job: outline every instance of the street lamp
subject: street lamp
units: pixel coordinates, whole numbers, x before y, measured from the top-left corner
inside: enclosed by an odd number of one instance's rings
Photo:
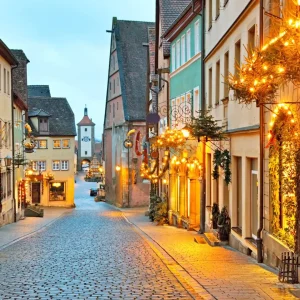
[[[116,165],[115,169],[118,173],[121,169],[122,168],[118,165]]]

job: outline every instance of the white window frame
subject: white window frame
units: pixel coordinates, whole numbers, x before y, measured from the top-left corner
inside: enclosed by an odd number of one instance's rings
[[[61,149],[62,144],[61,146],[61,140],[57,139],[56,139],[54,140],[53,141],[53,148],[56,149]],[[59,147],[55,147],[55,142],[58,141],[59,141]]]
[[[200,114],[196,112],[200,110],[200,102],[199,87],[195,87],[197,88],[194,88],[193,93],[193,117],[198,117],[199,115]],[[196,92],[198,95],[198,100],[196,97]],[[199,103],[196,103],[197,102]]]
[[[181,36],[181,65],[183,65],[186,61],[186,47],[185,34]]]
[[[67,160],[62,160],[61,163],[61,170],[65,171],[69,170],[69,161]]]
[[[181,66],[180,61],[181,58],[180,53],[180,40],[179,38],[176,42],[176,69],[180,67]]]
[[[52,163],[52,170],[55,171],[59,171],[60,169],[60,161],[58,160],[53,160]]]
[[[172,71],[175,71],[176,69],[176,50],[175,46],[176,48],[175,42],[172,46],[172,53],[171,51],[172,59]]]
[[[38,162],[40,167],[40,171],[46,171],[46,161],[40,161]]]
[[[192,30],[188,29],[186,35],[186,54],[187,62],[191,57],[191,31]]]
[[[199,53],[200,51],[200,23],[198,19],[195,23],[195,34],[194,38],[195,44],[195,55]]]

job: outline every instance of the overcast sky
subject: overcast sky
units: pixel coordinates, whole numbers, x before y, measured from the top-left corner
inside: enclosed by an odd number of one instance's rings
[[[96,124],[96,137],[101,139],[104,114],[108,68],[110,40],[110,34],[105,31],[111,29],[112,17],[124,20],[155,21],[155,0],[32,0],[10,0],[1,2],[0,37],[10,49],[22,49],[30,61],[28,65],[28,84],[50,84],[51,96],[56,97],[66,97],[75,113],[76,123],[83,117],[84,105],[87,104],[89,115]]]

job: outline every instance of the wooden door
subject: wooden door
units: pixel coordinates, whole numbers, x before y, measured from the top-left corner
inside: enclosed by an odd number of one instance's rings
[[[32,203],[40,203],[40,182],[35,182],[37,183],[32,183]]]

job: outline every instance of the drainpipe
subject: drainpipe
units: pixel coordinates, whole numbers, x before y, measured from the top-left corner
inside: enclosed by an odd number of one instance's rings
[[[11,102],[12,120],[12,188],[13,204],[14,218],[14,222],[17,222],[16,201],[15,194],[15,181],[14,162],[15,153],[15,149],[14,126],[14,116],[13,93],[13,80],[12,71],[17,68],[17,66],[13,66],[11,69],[11,75],[10,73],[11,81]]]
[[[257,262],[262,264],[263,260],[263,247],[262,241],[263,219],[263,199],[264,195],[263,194],[263,184],[264,182],[263,177],[264,173],[263,170],[264,148],[264,109],[263,105],[259,104],[260,114],[260,180],[259,185],[260,189],[259,208],[259,227],[257,231]],[[260,24],[259,26],[260,42],[260,49],[263,45],[263,0],[260,0],[259,13],[259,20]]]
[[[202,118],[205,114],[205,65],[204,61],[205,55],[205,19],[204,14],[205,0],[202,0],[202,4],[201,35],[201,112]],[[203,140],[202,159],[203,164],[202,167],[202,185],[201,189],[200,210],[200,229],[199,233],[204,233],[205,231],[205,220],[206,198],[206,140]]]

